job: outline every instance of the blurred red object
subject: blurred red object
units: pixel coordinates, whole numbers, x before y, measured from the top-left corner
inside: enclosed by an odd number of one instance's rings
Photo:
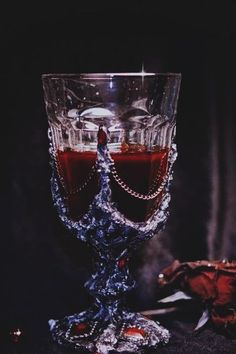
[[[236,261],[229,262],[225,260],[221,261],[209,261],[205,260],[193,262],[180,263],[177,259],[168,267],[164,269],[158,278],[158,284],[160,288],[167,291],[174,290],[179,290],[189,295],[193,298],[199,299],[209,312],[209,316],[214,326],[230,336],[236,337]]]

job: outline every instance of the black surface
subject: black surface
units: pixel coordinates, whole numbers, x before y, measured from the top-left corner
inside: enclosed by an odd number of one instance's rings
[[[180,354],[188,354],[192,353],[197,354],[232,354],[236,353],[236,340],[229,339],[219,334],[216,334],[209,326],[197,332],[192,332],[197,322],[197,315],[191,317],[193,318],[188,318],[189,314],[184,313],[177,313],[168,317],[162,316],[157,319],[170,330],[172,336],[170,342],[166,346],[158,348],[158,350],[146,350],[144,354],[152,354],[156,353],[165,354],[175,353]],[[45,324],[39,328],[36,323],[36,325],[25,331],[25,338],[22,337],[22,341],[17,343],[0,343],[0,352],[3,354],[70,354],[78,352],[58,345],[52,342],[47,328]]]

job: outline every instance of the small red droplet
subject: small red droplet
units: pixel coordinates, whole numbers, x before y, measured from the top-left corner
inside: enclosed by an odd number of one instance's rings
[[[103,129],[103,128],[100,127],[97,135],[98,140],[98,144],[101,145],[106,145],[107,143],[107,135]]]
[[[146,334],[146,332],[142,329],[135,327],[132,327],[124,329],[123,334],[126,336],[130,336],[138,338],[144,338]]]
[[[118,260],[117,264],[119,268],[123,268],[127,265],[128,261],[128,258],[122,258]]]
[[[87,333],[89,329],[89,327],[87,323],[77,323],[75,324],[74,324],[71,331],[73,335],[81,335]]]

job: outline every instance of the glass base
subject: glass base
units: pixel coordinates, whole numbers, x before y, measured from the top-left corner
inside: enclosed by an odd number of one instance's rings
[[[157,346],[167,344],[170,337],[169,331],[161,326],[159,323],[149,319],[137,313],[132,313],[124,311],[122,317],[119,321],[115,321],[103,319],[96,319],[96,315],[92,319],[93,312],[90,310],[84,312],[63,318],[62,320],[50,320],[49,323],[53,338],[57,343],[65,345],[83,352],[91,352],[95,354],[106,354],[110,352],[115,352],[126,353],[130,352],[135,353],[139,353],[146,348],[156,348]]]

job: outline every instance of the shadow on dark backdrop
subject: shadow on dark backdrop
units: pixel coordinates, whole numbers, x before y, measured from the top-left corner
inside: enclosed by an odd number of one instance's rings
[[[160,237],[147,243],[133,258],[133,267],[138,279],[138,287],[129,301],[132,306],[141,309],[155,306],[155,278],[159,270],[174,258],[189,260],[206,258],[235,257],[236,201],[235,186],[236,174],[235,76],[235,30],[231,24],[233,5],[228,8],[229,22],[225,16],[225,27],[216,21],[222,17],[220,10],[214,14],[209,11],[199,18],[193,11],[191,18],[186,18],[180,13],[147,13],[117,10],[117,14],[107,14],[97,10],[77,10],[70,15],[61,8],[57,13],[40,11],[37,16],[17,15],[17,9],[3,28],[1,81],[6,97],[2,103],[2,119],[3,161],[6,157],[5,179],[3,191],[3,219],[1,245],[2,295],[2,322],[29,324],[35,317],[39,323],[51,317],[59,317],[82,309],[90,300],[82,286],[91,271],[91,254],[85,245],[68,238],[53,209],[50,192],[48,158],[47,123],[41,84],[41,74],[55,72],[103,72],[140,71],[143,64],[146,71],[167,72],[181,72],[183,77],[177,116],[177,140],[179,155],[176,165],[172,191],[171,214],[167,228]]]

